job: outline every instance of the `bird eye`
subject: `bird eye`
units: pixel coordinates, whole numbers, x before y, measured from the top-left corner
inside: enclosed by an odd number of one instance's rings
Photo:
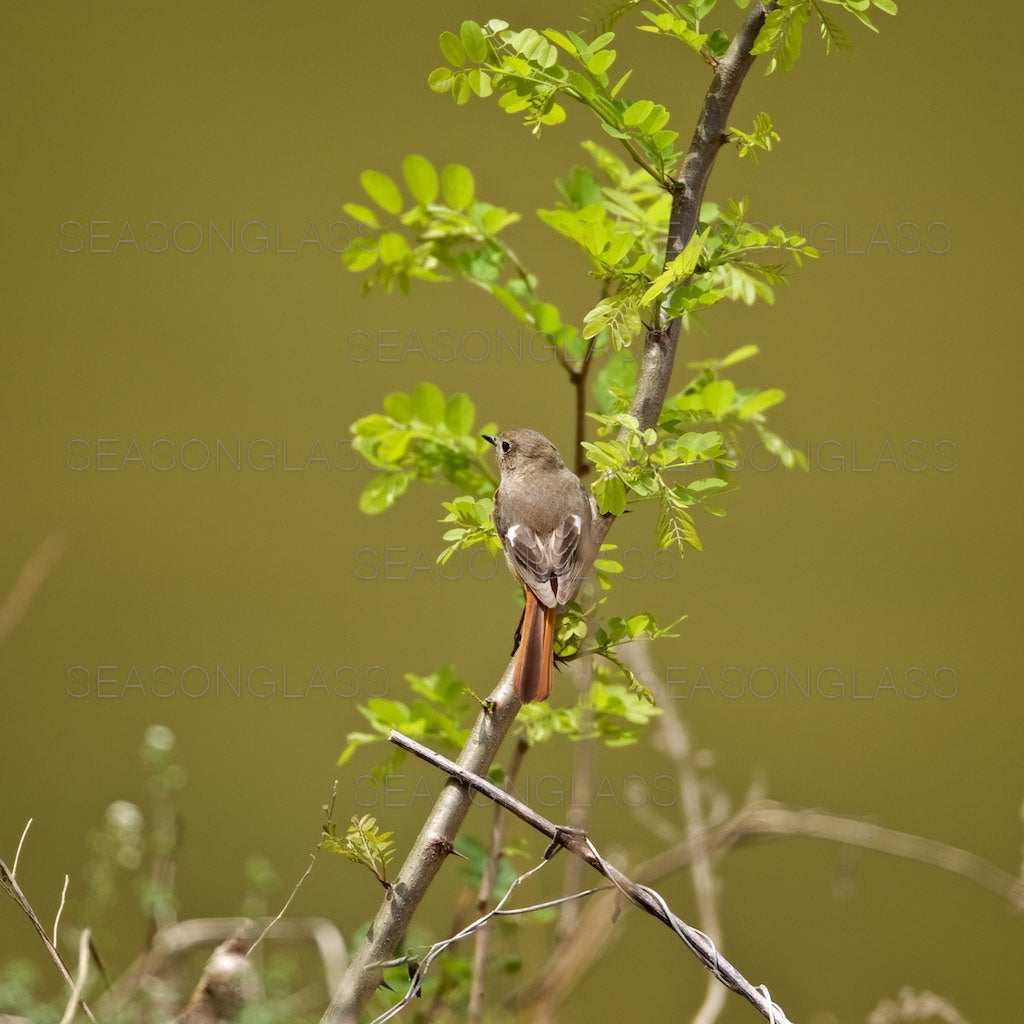
[[[511,444],[507,441],[502,440],[501,444],[501,448],[503,453],[508,453],[511,448]]]

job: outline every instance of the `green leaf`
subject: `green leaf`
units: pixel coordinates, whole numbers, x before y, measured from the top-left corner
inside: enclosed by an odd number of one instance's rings
[[[474,192],[474,177],[468,168],[459,164],[449,164],[443,169],[441,177],[441,187],[443,196],[447,205],[456,210],[465,210],[473,200]]]
[[[386,472],[372,479],[366,486],[360,496],[359,503],[360,510],[365,514],[374,515],[386,511],[407,490],[409,483],[409,478],[402,473]]]
[[[406,183],[412,196],[424,205],[428,205],[436,199],[439,189],[437,173],[430,161],[421,155],[409,154],[403,161],[402,169]]]
[[[466,75],[466,80],[475,95],[485,98],[491,94],[492,90],[492,82],[491,77],[487,72],[480,69],[473,69]]]
[[[571,55],[576,56],[578,51],[573,42],[564,35],[556,30],[552,29],[545,29],[544,35]]]
[[[468,20],[462,23],[460,31],[460,41],[469,60],[475,63],[482,63],[488,57],[488,45],[482,28],[474,21]]]
[[[421,422],[431,426],[437,426],[444,421],[446,406],[444,395],[438,387],[428,382],[422,382],[414,388],[411,396],[413,417]]]
[[[591,74],[598,78],[604,75],[614,62],[617,56],[616,51],[612,50],[603,50],[596,53],[586,61],[586,67]]]
[[[348,269],[354,272],[359,272],[369,268],[376,262],[378,254],[375,250],[371,249],[364,250],[357,246],[351,246],[342,255],[343,262]]]
[[[444,418],[446,426],[455,434],[459,436],[468,434],[471,430],[475,419],[475,406],[468,396],[462,393],[456,393],[449,398],[446,405]]]
[[[361,172],[360,182],[367,195],[379,206],[387,212],[396,215],[401,212],[403,204],[401,193],[395,182],[387,175],[372,169]]]
[[[729,380],[715,380],[705,386],[702,392],[703,405],[714,418],[720,419],[730,410],[735,394],[735,385]]]
[[[733,351],[718,362],[717,365],[722,368],[728,367],[757,355],[759,351],[759,347],[754,344],[748,344]]]
[[[456,76],[449,67],[440,67],[431,72],[428,78],[428,86],[433,91],[442,94],[451,91],[456,80]]]
[[[540,118],[541,123],[547,125],[552,125],[564,122],[566,118],[566,113],[563,107],[557,103],[552,103],[549,109]]]
[[[474,92],[467,76],[463,74],[459,74],[456,78],[453,87],[453,97],[457,105],[466,105]]]
[[[382,407],[385,415],[402,424],[408,424],[412,417],[412,401],[409,395],[403,392],[392,392],[385,396],[382,402]],[[360,419],[359,423],[364,422]]]
[[[439,38],[439,45],[444,56],[453,66],[460,67],[466,63],[466,51],[459,37],[449,31],[444,31]]]
[[[634,294],[627,290],[622,290],[602,300],[584,316],[584,327],[583,336],[588,339],[597,336],[604,328],[609,330],[613,347],[618,350],[627,347],[634,336],[640,333],[643,326]]]
[[[781,402],[785,399],[785,393],[778,389],[767,389],[751,396],[742,402],[736,413],[742,419],[748,419]]]
[[[600,511],[603,514],[621,515],[625,511],[627,494],[623,481],[618,476],[608,476],[595,482],[592,489]]]
[[[707,232],[693,234],[683,251],[676,256],[666,267],[663,273],[654,280],[641,298],[641,304],[645,305],[655,299],[675,283],[684,280],[693,273],[703,249]]]
[[[640,124],[650,115],[654,108],[654,103],[649,100],[640,100],[631,104],[626,110],[623,115],[623,122],[628,126],[636,126]]]
[[[342,205],[344,211],[357,220],[374,228],[379,228],[379,222],[374,212],[367,207],[360,204],[352,203],[346,203]]]

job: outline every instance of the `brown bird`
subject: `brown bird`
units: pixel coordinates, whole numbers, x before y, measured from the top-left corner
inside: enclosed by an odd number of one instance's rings
[[[596,503],[578,476],[566,467],[553,443],[535,430],[520,428],[482,437],[494,446],[501,479],[494,499],[493,518],[509,567],[525,590],[525,604],[514,681],[515,692],[522,703],[545,700],[550,693],[555,623],[558,608],[572,599],[578,592],[593,558],[593,525],[598,515]]]

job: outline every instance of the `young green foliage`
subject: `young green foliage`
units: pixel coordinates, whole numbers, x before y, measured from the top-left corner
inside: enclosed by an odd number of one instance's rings
[[[352,424],[353,446],[378,473],[364,489],[360,497],[360,508],[364,513],[375,514],[385,511],[405,492],[412,481],[442,479],[481,498],[492,494],[497,482],[491,460],[484,456],[491,450],[474,427],[475,405],[465,394],[459,393],[447,397],[433,384],[422,382],[410,393],[394,392],[384,397],[382,413],[365,416]],[[495,429],[492,423],[482,430]]]
[[[751,132],[746,132],[733,126],[729,128],[730,135],[740,143],[738,153],[741,158],[749,155],[754,164],[758,163],[758,150],[771,151],[774,142],[781,141],[781,137],[774,129],[770,116],[764,111],[755,116]]]
[[[665,401],[657,426],[644,431],[628,412],[637,380],[634,341],[679,319],[685,328],[720,301],[773,303],[775,287],[787,281],[788,268],[819,256],[806,238],[779,225],[766,228],[749,220],[747,199],[703,203],[697,227],[680,253],[665,261],[666,235],[681,160],[669,110],[654,98],[627,94],[631,71],[617,68],[616,34],[634,12],[644,33],[679,43],[715,69],[730,48],[732,36],[714,20],[725,11],[715,0],[626,0],[610,10],[588,35],[562,29],[513,29],[505,21],[466,22],[438,39],[445,64],[429,74],[429,88],[462,104],[492,97],[536,134],[565,120],[569,101],[593,116],[607,143],[584,142],[589,159],[557,181],[557,200],[536,215],[583,255],[585,269],[596,282],[595,304],[578,317],[567,317],[541,293],[538,280],[508,241],[520,215],[478,198],[472,171],[455,163],[439,169],[420,154],[405,158],[400,178],[369,170],[360,179],[371,205],[346,204],[365,236],[344,258],[349,269],[368,274],[366,289],[409,289],[413,281],[462,281],[486,291],[522,326],[551,339],[558,364],[578,387],[590,368],[598,436],[583,447],[596,472],[591,487],[602,512],[619,514],[640,501],[658,502],[658,544],[676,551],[701,547],[693,510],[723,516],[721,498],[730,490],[736,440],[743,430],[753,430],[784,465],[807,468],[803,456],[767,428],[766,415],[785,394],[740,382],[731,369],[758,352],[747,344],[725,356],[693,363],[694,379]],[[416,481],[445,482],[442,565],[463,550],[483,547],[497,557],[502,550],[490,518],[497,473],[480,433],[471,399],[424,384],[385,397],[382,411],[353,423],[354,446],[378,472],[361,494],[360,505],[369,514],[386,510]],[[651,714],[649,695],[621,656],[621,645],[673,635],[647,612],[601,619],[607,592],[622,571],[613,545],[604,545],[593,568],[602,596],[587,610],[572,601],[558,619],[555,648],[561,660],[598,653],[595,683],[574,708],[524,707],[519,721],[532,742],[558,736],[594,735],[607,743],[633,742]],[[445,748],[460,748],[481,704],[454,670],[447,666],[431,676],[409,676],[413,700],[376,699],[360,709],[370,730],[350,733],[341,762],[395,728]],[[893,0],[778,0],[765,20],[752,51],[768,55],[767,70],[788,70],[799,57],[804,23],[817,19],[828,51],[848,44],[826,9],[838,6],[873,30],[868,9],[895,14]],[[749,129],[728,129],[738,155],[754,161],[781,140],[770,116],[762,111]],[[382,770],[394,765],[401,752],[393,751]]]
[[[751,51],[756,55],[765,54],[770,56],[765,74],[770,74],[777,69],[784,72],[792,69],[799,58],[801,50],[803,26],[813,17],[819,21],[821,35],[828,53],[833,49],[842,50],[849,46],[849,39],[827,13],[826,7],[839,7],[873,32],[879,31],[868,14],[872,7],[886,15],[895,15],[899,10],[894,0],[777,0],[775,7],[768,15]],[[741,7],[747,6],[747,2],[738,1]]]
[[[571,707],[557,707],[548,702],[525,705],[520,714],[517,724],[524,732],[531,745],[544,742],[558,734],[575,741],[595,738],[610,748],[635,744],[650,721],[663,712],[654,705],[650,693],[619,660],[612,650],[614,642],[609,641],[606,651],[600,651],[615,667],[596,666],[594,680],[584,698]],[[620,681],[621,674],[631,681],[629,688]]]
[[[435,68],[427,82],[435,92],[450,93],[458,104],[467,103],[472,96],[486,97],[499,92],[499,105],[509,114],[521,114],[524,122],[536,135],[543,126],[560,124],[567,115],[559,99],[570,99],[590,109],[607,135],[619,140],[632,159],[655,179],[666,183],[679,157],[674,145],[678,134],[667,127],[669,116],[665,107],[650,100],[630,101],[619,94],[629,78],[629,72],[614,80],[608,75],[618,55],[611,47],[615,33],[604,31],[589,41],[573,31],[512,29],[504,21],[493,19],[483,26],[471,21],[463,22],[459,34],[444,32],[439,39],[441,51],[450,66]]]
[[[380,832],[375,817],[368,815],[353,816],[344,837],[339,836],[334,821],[328,821],[323,826],[320,848],[340,855],[367,868],[385,888],[390,888],[390,883],[387,879],[387,868],[394,856],[394,845],[391,840],[392,832]]]
[[[449,753],[458,752],[465,743],[473,719],[481,706],[453,665],[445,665],[429,676],[420,676],[409,673],[405,677],[415,698],[411,703],[385,698],[372,698],[358,708],[372,732],[354,731],[348,733],[346,746],[338,759],[338,766],[344,765],[360,748],[369,744],[386,743],[390,730],[395,729],[414,739],[427,743]],[[389,757],[374,770],[378,777],[395,771],[405,759],[405,751],[389,746]]]

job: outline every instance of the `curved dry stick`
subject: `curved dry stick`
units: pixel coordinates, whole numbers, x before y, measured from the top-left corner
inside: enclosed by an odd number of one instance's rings
[[[485,1020],[484,1003],[487,955],[489,947],[490,929],[483,925],[475,934],[470,990],[467,1014],[467,1024],[480,1024]],[[487,909],[493,897],[507,818],[502,812],[500,807],[496,805],[492,826],[491,843],[478,892],[477,913],[482,915]],[[511,789],[528,746],[525,738],[521,737],[517,743],[505,778],[504,789]]]
[[[45,580],[61,557],[67,543],[62,532],[55,532],[48,535],[23,565],[14,583],[0,607],[0,644],[6,641],[22,619]]]
[[[734,817],[706,830],[696,842],[688,838],[638,864],[631,872],[634,878],[650,884],[692,865],[699,854],[723,853],[749,842],[804,836],[841,843],[848,847],[871,850],[932,865],[966,878],[1000,897],[1016,909],[1024,909],[1024,881],[968,851],[937,841],[856,819],[764,801],[743,806]],[[589,967],[615,941],[616,933],[598,925],[609,916],[609,899],[602,898],[587,911],[574,942],[562,949],[559,961],[553,963],[514,996],[510,1005],[520,1010],[537,1002],[556,1004],[576,985]]]
[[[80,936],[77,975],[74,985],[63,1015],[60,1024],[73,1024],[87,977],[90,957],[91,931],[85,927]]]
[[[1024,910],[1024,880],[1014,876],[974,853],[939,841],[878,825],[872,822],[848,818],[808,809],[792,808],[770,802],[763,802],[745,807],[733,818],[708,832],[705,841],[710,849],[733,846],[756,838],[804,836],[834,841],[842,844],[926,863],[966,878],[1006,900],[1017,910]]]
[[[15,879],[14,875],[1,858],[0,861],[0,886],[18,905],[29,920],[39,936],[48,954],[69,987],[74,991],[75,982],[65,961]],[[86,1003],[79,995],[78,1004],[92,1024],[96,1024],[96,1019]]]

